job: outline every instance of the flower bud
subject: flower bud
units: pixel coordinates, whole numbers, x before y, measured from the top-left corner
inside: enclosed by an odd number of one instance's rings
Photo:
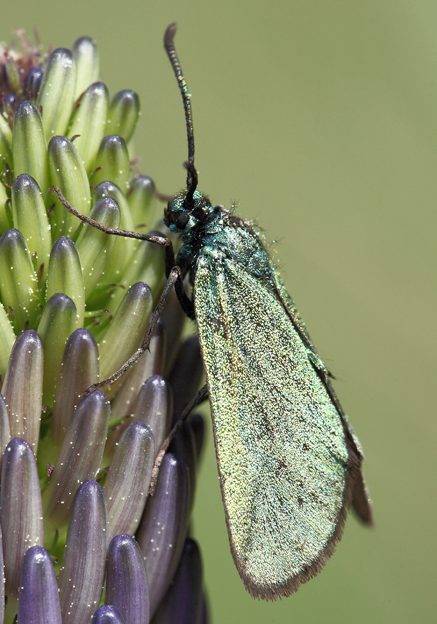
[[[89,37],[84,36],[76,40],[73,49],[73,56],[76,69],[76,80],[74,97],[74,101],[93,83],[99,79],[99,58],[97,46],[95,41]]]
[[[112,134],[119,135],[128,143],[134,133],[138,120],[140,112],[140,104],[138,94],[131,90],[122,90],[114,95],[110,104],[106,132],[108,135]]]
[[[1,302],[0,305],[0,376],[4,378],[11,351],[16,338],[10,321]]]
[[[91,480],[85,482],[77,492],[72,507],[62,565],[59,575],[60,604],[63,624],[81,624],[90,620],[91,616],[99,604],[102,591],[105,573],[106,554],[109,542],[108,537],[108,521],[105,497],[102,489],[99,484]]]
[[[140,282],[134,285],[128,290],[99,346],[101,366],[101,378],[105,379],[118,370],[135,351],[140,345],[148,328],[152,307],[152,295],[150,289],[147,285]]]
[[[51,139],[48,148],[48,159],[51,182],[60,189],[65,198],[69,201],[71,205],[81,213],[86,215],[90,214],[91,198],[88,176],[82,159],[73,143],[64,136],[56,136]],[[52,234],[53,241],[63,235],[71,236],[79,227],[80,221],[63,206],[55,194],[50,193],[50,200],[56,202],[51,216]]]
[[[170,384],[163,378],[158,375],[154,375],[147,380],[142,387],[137,399],[133,415],[134,419],[146,423],[151,429],[154,437],[156,454],[159,452],[160,447],[164,441],[170,430],[173,416],[173,397]]]
[[[147,225],[152,223],[153,221],[155,210],[155,186],[151,178],[147,176],[141,175],[136,177],[131,181],[129,190],[127,196],[133,220],[138,230],[140,225]]]
[[[48,280],[46,297],[48,299],[57,293],[62,293],[68,296],[75,304],[77,313],[77,326],[83,326],[85,306],[85,291],[82,272],[81,262],[77,248],[73,241],[69,238],[65,237],[61,237],[55,242],[51,251],[48,272]]]
[[[196,542],[190,538],[186,538],[182,556],[173,583],[160,606],[152,621],[152,624],[172,624],[177,621],[180,624],[202,624],[202,617],[204,613],[204,609],[202,589],[202,566],[200,552]]]
[[[107,563],[106,593],[105,600],[106,604],[116,606],[128,624],[144,624],[149,622],[149,594],[145,564],[141,551],[136,541],[130,535],[118,535],[112,540],[108,550]]]
[[[94,338],[90,332],[82,328],[74,331],[68,338],[63,354],[58,376],[52,414],[51,439],[55,446],[59,447],[62,443],[80,399],[88,387],[98,381],[99,375],[99,357],[97,345]]]
[[[159,473],[154,496],[148,500],[137,536],[137,540],[145,559],[149,582],[151,615],[155,612],[168,589],[173,578],[180,559],[187,528],[189,505],[189,478],[186,464],[177,456],[169,453],[164,456]]]
[[[155,455],[155,446],[152,432],[148,426],[140,422],[134,422],[126,430],[120,440],[112,461],[110,469],[104,485],[104,491],[107,499],[109,523],[109,540],[121,533],[134,534],[140,522],[142,513],[146,502]]]
[[[44,405],[52,406],[53,402],[56,380],[57,380],[62,357],[66,342],[71,333],[76,329],[77,323],[77,311],[73,301],[69,297],[64,294],[56,293],[49,300],[44,308],[38,328],[38,334],[40,335],[44,348],[45,355],[44,362],[43,393],[43,401]]]
[[[147,241],[140,241],[122,274],[121,279],[117,281],[122,286],[127,287],[131,284],[140,281],[148,284],[155,296],[155,304],[158,298],[165,275],[164,274],[165,261],[164,256],[164,249],[161,245],[158,249]],[[115,311],[120,303],[123,296],[123,291],[119,288],[112,293],[111,300],[107,308],[111,311]],[[151,232],[151,234],[156,234],[161,235],[159,232]]]
[[[0,240],[0,293],[3,304],[9,313],[14,330],[18,334],[29,325],[33,326],[39,311],[38,305],[40,298],[37,288],[37,277],[33,268],[24,238],[18,230],[12,229],[4,233]]]
[[[24,89],[24,96],[32,100],[36,100],[42,81],[43,73],[42,68],[38,66],[33,66],[27,74]]]
[[[143,353],[140,359],[128,370],[124,376],[122,385],[116,395],[112,404],[112,418],[115,420],[133,412],[138,396],[143,385],[148,379],[154,375],[158,375],[163,374],[164,370],[165,336],[164,328],[161,322],[158,322],[150,342],[149,349]],[[139,415],[137,420],[143,420]]]
[[[46,193],[49,185],[48,172],[47,147],[42,121],[39,111],[33,103],[29,101],[24,101],[17,108],[14,116],[13,141],[12,145],[14,164],[14,175],[25,174],[29,174],[37,183],[43,194]]]
[[[10,208],[10,203],[4,186],[0,181],[0,235],[4,233],[7,230],[12,228],[13,226],[12,212]],[[1,159],[0,162],[1,165]]]
[[[102,605],[94,614],[92,620],[92,624],[125,624],[125,621],[119,610],[115,606],[109,605]]]
[[[118,237],[109,235],[88,224],[85,224],[76,243],[80,256],[82,267],[86,298],[93,294],[94,290],[105,271],[112,254],[115,245]],[[118,228],[120,221],[120,210],[116,201],[109,197],[106,197],[99,200],[92,209],[90,217],[107,227]]]
[[[12,161],[12,132],[7,121],[3,115],[0,115],[0,161],[3,161],[2,166],[6,161],[11,167]]]
[[[10,426],[8,413],[5,401],[2,395],[0,393],[0,476],[1,474],[1,467],[3,460],[5,450],[11,439]],[[0,555],[2,555],[1,551]],[[1,623],[1,616],[0,621]]]
[[[11,353],[2,390],[9,416],[11,438],[19,437],[24,439],[30,446],[36,456],[38,445],[42,407],[43,373],[44,362],[42,341],[34,330],[27,330],[17,337]]]
[[[108,283],[115,283],[123,287],[128,288],[133,282],[127,282],[124,276],[126,268],[130,266],[135,250],[139,246],[139,241],[131,238],[117,237],[112,251],[110,260],[105,270],[105,281]],[[103,198],[111,198],[116,201],[120,211],[120,223],[119,227],[126,230],[133,230],[134,226],[126,198],[117,185],[110,181],[104,181],[95,188],[93,195],[94,201],[97,202]],[[114,293],[112,293],[109,305],[105,304],[110,308],[111,313],[115,312],[123,296],[121,287]],[[94,304],[94,297],[91,302]]]
[[[31,175],[23,174],[15,178],[12,188],[12,200],[14,227],[18,229],[24,237],[30,254],[34,261],[34,267],[41,283],[44,284],[47,274],[51,245],[51,238],[50,227],[46,209],[41,191],[35,179]]]
[[[80,401],[64,439],[44,497],[45,518],[55,527],[60,527],[67,523],[72,503],[77,490],[84,481],[95,478],[99,469],[106,439],[110,413],[110,404],[105,395],[99,391],[95,391]]]
[[[27,551],[23,559],[20,581],[20,591],[18,605],[18,624],[62,624],[58,591],[55,572],[50,555],[42,546],[34,546]]]
[[[120,188],[125,193],[127,189],[130,170],[130,161],[128,151],[125,140],[121,136],[115,135],[104,136],[101,142],[99,148],[96,158],[95,165],[100,169],[92,176],[92,182],[97,185],[104,181],[110,180]]]
[[[53,51],[50,56],[43,76],[41,85],[38,96],[37,105],[43,107],[42,119],[45,133],[48,141],[54,135],[63,135],[65,133],[72,110],[75,88],[76,72],[72,52],[64,48],[58,48]]]
[[[71,118],[67,134],[71,137],[78,135],[74,143],[85,165],[86,170],[89,174],[93,169],[96,156],[102,139],[105,133],[105,129],[108,109],[108,92],[104,83],[100,82],[95,82],[87,88],[76,105]]]
[[[5,589],[7,595],[17,596],[19,584],[22,557],[31,546],[44,544],[44,530],[41,494],[35,457],[29,445],[20,438],[15,438],[7,445],[2,467],[0,502],[0,523],[2,527],[6,583]]]

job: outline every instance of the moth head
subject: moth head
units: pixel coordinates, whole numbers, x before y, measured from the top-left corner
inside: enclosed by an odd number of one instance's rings
[[[164,213],[164,223],[171,231],[181,233],[190,231],[193,228],[203,223],[211,211],[211,204],[208,198],[200,193],[196,189],[193,194],[188,191],[182,191],[176,195],[168,205]]]

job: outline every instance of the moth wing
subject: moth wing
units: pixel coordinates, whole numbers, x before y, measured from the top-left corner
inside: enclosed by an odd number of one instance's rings
[[[194,290],[196,317],[210,399],[219,475],[232,553],[239,573],[252,596],[273,600],[290,594],[319,571],[331,554],[341,534],[350,497],[352,464],[350,444],[340,416],[309,358],[309,352],[277,296],[262,283],[243,270],[236,261],[208,253],[204,250],[197,263]]]
[[[367,525],[373,526],[373,510],[367,486],[364,477],[362,465],[364,458],[363,450],[359,441],[353,430],[351,425],[337,397],[331,382],[329,373],[321,361],[321,366],[320,370],[322,380],[329,394],[339,413],[348,436],[350,445],[352,446],[355,452],[355,465],[353,473],[352,496],[352,505],[359,518]],[[311,351],[317,356],[317,352],[306,329],[305,324],[301,318],[291,297],[287,291],[283,282],[277,271],[273,270],[273,275],[276,287],[277,294],[291,320],[300,333],[303,340]]]

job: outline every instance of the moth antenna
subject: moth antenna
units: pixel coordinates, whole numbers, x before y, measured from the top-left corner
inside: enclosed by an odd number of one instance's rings
[[[186,200],[188,204],[192,203],[193,196],[196,189],[198,180],[196,171],[194,167],[194,138],[192,114],[190,95],[174,45],[174,37],[177,27],[176,23],[172,23],[167,27],[164,37],[164,46],[176,76],[181,93],[184,107],[187,133],[188,153],[188,167],[186,164],[187,174],[187,193]]]

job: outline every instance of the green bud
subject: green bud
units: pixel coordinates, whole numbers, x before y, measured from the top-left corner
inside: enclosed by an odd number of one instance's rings
[[[13,138],[12,144],[14,164],[14,175],[17,176],[23,173],[31,175],[37,182],[43,194],[46,193],[49,185],[48,172],[47,149],[43,126],[39,111],[33,103],[28,101],[24,101],[17,107],[14,119]]]
[[[137,93],[131,90],[123,90],[114,95],[110,104],[106,132],[109,134],[120,135],[128,143],[134,133],[140,113],[140,101]]]
[[[130,284],[138,282],[145,282],[150,288],[154,296],[155,304],[159,295],[161,286],[164,278],[164,248],[156,246],[146,241],[141,241],[118,282],[118,283],[126,288]],[[123,290],[119,288],[114,290],[111,294],[110,300],[107,304],[108,309],[112,314],[118,309],[124,294]],[[152,233],[158,234],[156,231]]]
[[[2,390],[8,410],[12,438],[20,437],[28,443],[36,457],[39,437],[42,404],[43,376],[43,363],[44,359],[42,342],[35,330],[27,330],[19,335],[13,347],[6,373]]]
[[[44,283],[47,273],[51,244],[51,236],[47,213],[40,188],[36,182],[30,175],[22,174],[15,179],[12,188],[12,202],[14,226],[22,233],[26,241],[29,252],[34,260],[34,266],[41,283]]]
[[[140,229],[145,226],[149,227],[154,218],[155,208],[155,186],[151,178],[141,175],[132,180],[130,184],[130,188],[127,194],[127,197],[133,221],[136,229]]]
[[[4,56],[4,70],[7,76],[7,81],[12,92],[16,94],[21,91],[20,76],[20,69],[17,63],[14,59],[12,55],[8,54]]]
[[[128,151],[125,140],[121,136],[115,135],[104,136],[100,144],[96,159],[95,164],[99,169],[92,177],[92,182],[97,185],[104,181],[110,180],[120,188],[124,192],[127,190],[130,171],[130,161]]]
[[[64,48],[58,48],[53,51],[50,56],[43,77],[38,97],[37,105],[43,107],[42,114],[42,118],[45,134],[48,140],[54,135],[65,134],[73,107],[75,89],[76,75],[72,52]]]
[[[80,257],[76,246],[72,240],[66,237],[62,237],[57,240],[53,246],[50,256],[48,272],[48,281],[46,298],[48,299],[57,293],[63,293],[73,300],[77,313],[77,327],[83,327],[85,307],[85,292]]]
[[[61,361],[66,342],[71,333],[76,329],[77,323],[77,313],[75,304],[66,294],[56,293],[48,300],[44,309],[42,315],[38,328],[38,333],[42,341],[45,355],[44,362],[43,393],[43,404],[52,407],[56,381],[58,377]]]
[[[142,283],[136,283],[128,290],[109,327],[99,345],[101,368],[101,379],[105,379],[118,370],[135,351],[140,345],[148,328],[152,307],[152,295],[149,287]]]
[[[0,452],[1,456],[0,461],[0,474],[1,472],[1,467],[6,447],[11,439],[9,417],[5,401],[2,395],[0,393]],[[0,578],[3,583],[1,571],[0,570]],[[1,553],[0,555],[0,561],[1,559]],[[1,589],[0,594],[1,596]]]
[[[76,243],[81,259],[86,298],[91,295],[105,270],[111,257],[116,241],[116,237],[107,234],[87,224],[85,224]],[[91,212],[91,217],[106,227],[118,228],[120,221],[120,211],[117,202],[109,197],[103,197],[96,203]]]
[[[3,234],[7,230],[13,228],[12,214],[9,206],[6,205],[8,198],[4,185],[0,181],[0,234]]]
[[[105,272],[105,282],[110,283],[116,283],[127,287],[134,282],[127,284],[123,279],[123,273],[130,262],[135,250],[138,245],[138,241],[133,239],[117,237],[111,257]],[[134,227],[129,208],[126,198],[119,188],[111,181],[104,181],[95,188],[93,195],[94,201],[97,202],[102,198],[109,197],[116,201],[120,210],[120,228],[132,231]]]
[[[73,46],[73,56],[76,68],[76,81],[74,98],[75,102],[79,96],[93,83],[99,79],[99,59],[97,46],[95,40],[85,36],[78,39]]]
[[[99,148],[100,143],[105,133],[105,129],[108,107],[108,94],[106,86],[101,82],[97,82],[90,85],[83,94],[76,106],[72,116],[68,130],[68,136],[80,135],[75,139],[75,145],[85,164],[87,172],[90,173],[94,166],[95,159]]]
[[[6,119],[0,113],[0,159],[9,163],[12,168],[12,151],[11,147],[12,143],[12,132]]]
[[[73,207],[83,214],[88,215],[90,211],[91,199],[89,181],[82,159],[73,143],[66,138],[61,136],[52,137],[48,147],[49,167],[52,183],[58,187]],[[55,200],[55,206],[51,219],[53,240],[63,235],[70,235],[77,230],[79,223],[78,219],[68,212],[64,206],[60,203],[56,195],[52,193],[50,198]]]
[[[4,380],[4,377],[8,363],[11,350],[15,341],[15,335],[9,319],[5,311],[4,307],[0,302],[0,375]]]
[[[32,327],[38,314],[39,295],[37,287],[37,279],[24,238],[18,230],[12,229],[4,233],[0,240],[0,292],[2,301],[11,319],[14,330],[18,334],[28,326]]]

